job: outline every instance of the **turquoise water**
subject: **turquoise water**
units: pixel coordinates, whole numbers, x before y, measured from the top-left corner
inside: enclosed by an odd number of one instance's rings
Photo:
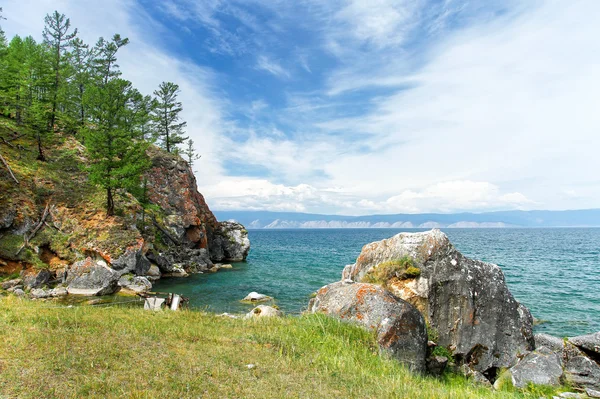
[[[530,309],[535,317],[546,322],[536,327],[536,331],[561,336],[570,336],[600,331],[600,228],[558,229],[449,229],[444,231],[459,251],[470,257],[498,264],[503,270],[513,295]],[[185,279],[163,279],[155,285],[154,290],[180,293],[190,298],[191,306],[217,312],[247,312],[251,307],[238,301],[253,290],[275,297],[277,305],[287,313],[298,313],[306,308],[310,294],[324,285],[339,280],[344,266],[354,262],[364,244],[389,237],[401,231],[423,231],[419,229],[350,229],[328,230],[250,230],[249,235],[252,246],[247,262],[235,263],[233,269],[224,269],[214,274],[193,275]]]

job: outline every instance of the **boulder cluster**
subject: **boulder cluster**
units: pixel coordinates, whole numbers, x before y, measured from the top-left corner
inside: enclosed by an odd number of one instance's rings
[[[448,366],[479,382],[499,388],[505,382],[517,387],[524,387],[529,383],[557,385],[567,382],[573,386],[593,391],[600,388],[600,333],[563,340],[545,335],[533,335],[533,318],[529,310],[515,299],[507,287],[503,272],[497,265],[467,258],[454,248],[445,234],[436,229],[420,233],[401,233],[388,239],[365,245],[355,263],[344,268],[341,281],[322,287],[309,302],[309,312],[323,313],[361,325],[376,332],[380,349],[415,371],[439,374]]]

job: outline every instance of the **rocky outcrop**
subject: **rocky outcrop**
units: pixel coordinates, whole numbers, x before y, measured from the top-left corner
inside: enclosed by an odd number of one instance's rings
[[[250,243],[247,230],[239,223],[231,221],[220,222],[218,230],[216,230],[210,247],[211,257],[216,261],[242,261],[246,259],[250,248]]]
[[[595,390],[600,389],[600,358],[598,358],[598,339],[600,332],[571,338],[565,340],[545,334],[535,334],[536,351],[529,354],[516,365],[504,373],[496,385],[501,385],[503,381],[510,380],[512,384],[518,387],[524,386],[527,382],[542,383],[549,385],[556,385],[557,381],[566,382],[575,387],[587,390]]]
[[[94,261],[89,257],[84,260],[77,262],[68,269],[66,280],[68,293],[74,295],[95,296],[99,296],[112,294],[118,291],[119,287],[118,283],[120,276],[118,272],[108,266],[105,261],[101,260]]]
[[[411,369],[418,372],[424,372],[427,347],[427,335],[425,322],[421,314],[413,306],[380,287],[372,284],[365,284],[349,282],[339,282],[325,286],[318,291],[316,297],[311,300],[308,310],[313,313],[323,313],[346,321],[353,322],[376,332],[379,346],[381,350],[406,365]]]
[[[25,270],[22,276],[25,288],[29,289],[55,285],[63,282],[64,269],[69,277],[69,292],[90,295],[102,295],[120,288],[115,282],[122,276],[129,275],[156,280],[162,277],[176,276],[181,277],[191,274],[219,270],[212,262],[245,260],[250,246],[247,232],[243,226],[234,222],[218,222],[198,190],[195,177],[189,165],[179,156],[153,147],[148,150],[152,165],[143,180],[146,191],[145,209],[133,196],[119,191],[118,211],[116,216],[107,217],[98,200],[104,193],[90,184],[84,169],[75,167],[62,175],[51,174],[53,180],[43,182],[46,195],[42,198],[35,197],[38,190],[36,183],[27,181],[10,192],[0,190],[0,275]],[[72,164],[85,163],[85,150],[77,141],[66,139],[73,154]],[[41,226],[24,247],[24,236],[31,233],[36,225]],[[82,273],[82,264],[90,263],[96,266]],[[146,286],[145,282],[135,288]]]
[[[519,359],[534,349],[531,313],[516,301],[506,286],[504,275],[497,265],[466,258],[454,248],[446,236],[440,231],[435,229],[424,233],[402,233],[388,239],[365,245],[355,264],[347,266],[344,270],[342,278],[359,282],[373,280],[374,276],[381,276],[381,267],[390,268],[397,264],[404,270],[391,273],[391,278],[382,282],[391,292],[415,306],[439,337],[437,344],[448,348],[459,363],[467,364],[471,369],[483,373],[489,380],[494,380],[497,370],[515,365]]]

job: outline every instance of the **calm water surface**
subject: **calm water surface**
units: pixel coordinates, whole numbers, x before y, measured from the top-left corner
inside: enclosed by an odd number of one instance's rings
[[[503,270],[513,295],[530,309],[535,317],[546,322],[536,327],[536,331],[561,336],[569,336],[600,331],[600,228],[558,229],[449,229],[444,231],[459,251],[470,257],[498,264]],[[252,307],[239,302],[248,292],[257,291],[274,297],[278,306],[287,313],[298,313],[306,308],[310,294],[324,285],[339,280],[343,266],[354,262],[364,244],[390,237],[401,231],[424,231],[420,229],[343,229],[327,230],[250,230],[249,235],[252,247],[246,263],[235,263],[233,269],[224,269],[215,274],[202,274],[183,279],[163,279],[155,285],[154,290],[180,293],[188,297],[192,306],[216,312],[246,312]]]

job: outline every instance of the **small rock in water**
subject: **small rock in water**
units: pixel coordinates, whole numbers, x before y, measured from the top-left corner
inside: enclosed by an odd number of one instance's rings
[[[220,266],[220,268],[225,269],[230,269],[234,267],[230,264],[224,264]]]
[[[255,292],[251,292],[241,301],[258,302],[267,301],[271,299],[273,299],[272,298],[266,295]]]

